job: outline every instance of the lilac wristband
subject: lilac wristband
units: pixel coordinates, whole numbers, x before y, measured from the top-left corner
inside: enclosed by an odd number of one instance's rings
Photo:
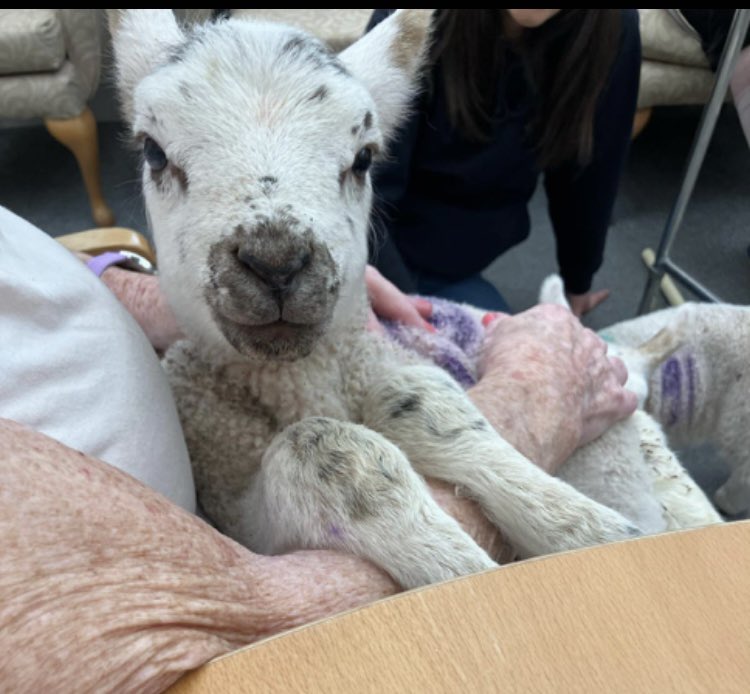
[[[120,264],[128,261],[128,257],[121,253],[110,251],[96,256],[87,261],[86,266],[99,278],[105,270],[112,265]]]

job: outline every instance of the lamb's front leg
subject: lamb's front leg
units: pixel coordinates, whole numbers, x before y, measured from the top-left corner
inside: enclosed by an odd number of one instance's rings
[[[432,498],[423,479],[415,472],[402,452],[380,435],[359,425],[321,417],[310,417],[288,427],[275,438],[263,458],[261,467],[244,502],[253,548],[260,552],[272,554],[300,548],[342,549],[373,561],[406,588],[428,584],[497,566],[488,556]]]
[[[470,496],[478,501],[491,521],[528,557],[590,545],[631,538],[640,534],[639,529],[618,513],[588,498],[569,485],[543,472],[500,437],[456,383],[440,369],[428,366],[407,366],[384,376],[370,391],[364,407],[364,423],[398,445],[420,473],[460,485]]]

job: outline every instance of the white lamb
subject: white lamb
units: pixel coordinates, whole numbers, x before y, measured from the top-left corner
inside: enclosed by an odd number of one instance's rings
[[[706,442],[712,443],[731,471],[730,478],[716,491],[715,502],[722,510],[732,515],[750,512],[750,307],[688,303],[673,309],[667,309],[610,327],[603,333],[606,338],[632,354],[635,345],[653,341],[666,333],[677,349],[650,374],[646,410],[659,421],[672,446],[681,447]]]
[[[183,33],[168,10],[128,11],[117,17],[114,39],[124,110],[144,151],[143,191],[159,255],[162,285],[188,338],[171,347],[165,360],[183,421],[199,495],[206,512],[221,530],[258,552],[277,553],[300,547],[339,548],[371,559],[407,588],[495,566],[486,553],[432,500],[421,475],[451,481],[472,496],[522,554],[535,555],[633,537],[642,531],[622,514],[595,501],[559,479],[548,476],[501,439],[451,378],[364,331],[367,303],[364,282],[371,192],[369,166],[382,152],[411,97],[428,38],[429,11],[401,10],[336,58],[316,40],[290,27],[234,19]],[[626,425],[639,462],[644,439],[658,453],[653,463],[681,476],[695,499],[703,496],[667,451],[658,427],[644,415]],[[717,521],[704,499],[702,522]]]
[[[681,447],[708,442],[713,443],[731,471],[730,477],[716,492],[715,503],[728,514],[735,515],[750,512],[750,307],[687,303],[674,309],[666,309],[612,326],[601,333],[612,345],[610,352],[622,358],[628,367],[629,377],[626,386],[639,396],[639,404],[661,423],[671,446]],[[567,306],[560,277],[552,276],[544,282],[539,300]],[[562,475],[577,488],[586,490],[585,468],[596,463],[570,465],[570,460]],[[669,485],[661,468],[656,482],[660,501],[664,503],[663,493],[668,485],[678,495],[679,485]],[[668,522],[668,528],[680,527],[681,523]],[[609,504],[597,491],[594,498]]]

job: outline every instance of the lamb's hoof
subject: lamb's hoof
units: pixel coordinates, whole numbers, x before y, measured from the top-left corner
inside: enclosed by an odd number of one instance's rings
[[[583,541],[582,546],[605,544],[638,538],[645,535],[641,529],[617,512],[609,510],[606,514],[597,518],[596,522],[582,529]]]
[[[626,536],[620,538],[624,540],[628,539],[632,539],[644,536],[645,534],[640,528],[629,523],[626,527]]]
[[[544,538],[543,546],[536,549],[528,547],[528,551],[522,551],[522,557],[535,556],[555,553],[638,538],[644,535],[643,531],[638,527],[618,513],[609,509],[593,513],[589,510],[580,514],[575,522],[563,522],[553,531],[548,532]]]
[[[459,537],[459,543],[442,548],[449,551],[436,553],[437,546],[415,546],[411,557],[416,560],[408,562],[397,567],[385,567],[402,587],[408,590],[498,568],[498,564],[489,557],[484,550],[477,546],[465,545],[463,539]]]

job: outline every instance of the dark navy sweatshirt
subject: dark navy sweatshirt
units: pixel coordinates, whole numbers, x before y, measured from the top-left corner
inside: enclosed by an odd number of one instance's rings
[[[407,268],[454,282],[481,271],[502,253],[527,238],[530,228],[527,205],[543,172],[549,210],[556,239],[559,268],[568,292],[587,293],[600,266],[617,189],[628,149],[638,90],[641,57],[637,10],[622,10],[622,27],[619,51],[597,108],[592,161],[583,168],[573,162],[542,172],[537,165],[527,135],[532,113],[532,95],[519,57],[510,55],[500,80],[490,142],[479,144],[468,142],[450,125],[442,79],[433,73],[428,97],[421,97],[412,116],[405,122],[389,147],[390,159],[374,171],[376,226],[385,226],[386,238],[376,241],[376,246],[387,246],[370,259],[405,292],[416,290]],[[393,10],[375,10],[367,30],[383,20]]]

